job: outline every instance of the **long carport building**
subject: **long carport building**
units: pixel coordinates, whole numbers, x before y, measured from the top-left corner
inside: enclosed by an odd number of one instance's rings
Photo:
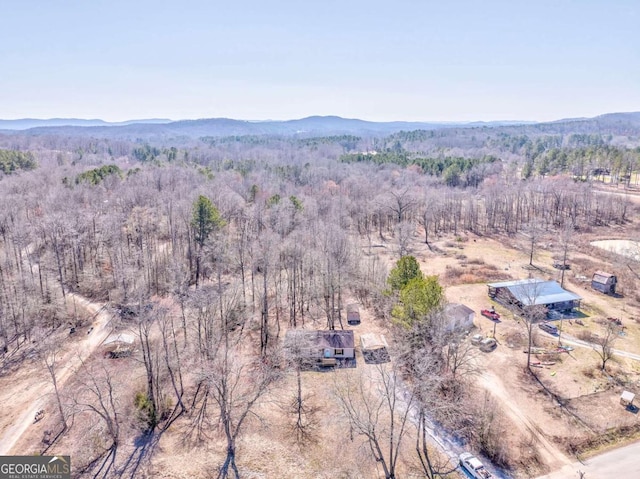
[[[534,278],[529,279],[491,283],[488,284],[488,292],[489,296],[510,309],[520,311],[534,305],[543,305],[549,310],[568,312],[580,307],[581,297],[576,294],[564,289],[555,281],[547,281]]]

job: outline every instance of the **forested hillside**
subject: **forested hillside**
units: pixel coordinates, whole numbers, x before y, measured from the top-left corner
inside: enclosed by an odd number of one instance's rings
[[[33,155],[29,152],[25,152],[0,149],[0,170],[5,174],[10,174],[22,170],[33,170],[37,165]]]
[[[634,214],[626,196],[598,192],[601,180],[627,189],[637,185],[640,160],[637,129],[626,138],[612,128],[611,133],[566,131],[564,122],[551,134],[536,126],[405,131],[386,136],[347,135],[299,136],[239,135],[155,142],[68,136],[8,134],[0,135],[1,194],[0,225],[0,349],[4,351],[0,373],[8,376],[38,358],[60,357],[71,328],[87,326],[77,315],[77,297],[105,305],[114,315],[112,328],[134,334],[139,345],[132,362],[119,371],[84,361],[65,389],[57,390],[55,361],[46,363],[56,389],[55,440],[69,450],[85,475],[135,474],[149,466],[158,442],[167,431],[179,431],[186,444],[195,449],[214,443],[224,477],[244,462],[237,446],[243,436],[262,427],[254,415],[264,397],[297,371],[297,410],[284,412],[280,420],[303,438],[313,430],[303,402],[299,367],[286,363],[280,347],[284,331],[311,324],[320,329],[341,329],[348,299],[374,311],[377,319],[398,330],[410,346],[398,354],[409,372],[429,387],[412,395],[422,414],[437,414],[434,402],[454,403],[468,394],[427,318],[433,309],[429,302],[421,314],[408,306],[412,293],[438,292],[437,279],[417,275],[410,291],[386,283],[390,268],[372,252],[380,243],[390,244],[394,260],[410,255],[416,237],[429,246],[436,237],[472,234],[482,236],[550,233],[568,228],[578,231],[628,223]],[[454,422],[462,434],[482,447],[481,424],[460,410]],[[394,458],[373,456],[367,463],[395,467]],[[427,369],[416,357],[434,357]],[[147,440],[154,446],[142,451],[139,444]],[[495,456],[496,462],[509,468],[508,460]],[[132,374],[123,382],[116,374]],[[426,445],[417,454],[429,454]]]

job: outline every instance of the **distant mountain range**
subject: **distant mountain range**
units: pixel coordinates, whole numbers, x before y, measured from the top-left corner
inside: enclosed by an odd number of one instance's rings
[[[472,126],[493,126],[531,124],[536,122],[524,121],[464,122],[408,122],[404,121],[384,122],[374,122],[356,119],[348,119],[337,116],[312,116],[300,119],[282,121],[274,120],[267,120],[253,121],[219,118],[173,121],[169,119],[150,119],[130,120],[119,122],[109,122],[99,119],[83,119],[69,118],[0,120],[0,130],[24,130],[36,128],[61,127],[105,127],[156,124],[171,124],[176,128],[208,125],[228,127],[232,125],[246,127],[253,124],[256,129],[270,129],[291,131],[297,128],[307,129],[352,129],[377,131],[397,128],[428,129],[447,127]]]
[[[108,122],[98,119],[85,119],[65,118],[43,119],[28,119],[4,120],[0,120],[0,130],[24,130],[42,127],[52,127],[75,126],[85,127],[102,126],[123,126],[137,124],[160,124],[169,123],[173,120],[167,119],[153,119],[131,120],[120,122]]]
[[[113,123],[101,120],[61,119],[40,120],[36,119],[0,120],[0,130],[27,135],[57,135],[136,140],[158,140],[174,138],[191,138],[253,135],[314,136],[347,134],[358,135],[385,135],[404,130],[435,130],[447,128],[522,128],[539,133],[562,132],[569,130],[605,132],[616,130],[626,134],[640,130],[640,112],[634,113],[612,113],[590,118],[567,119],[544,123],[521,121],[467,122],[376,122],[332,116],[313,116],[301,119],[282,121],[249,121],[220,118],[174,121],[162,119],[135,120]]]

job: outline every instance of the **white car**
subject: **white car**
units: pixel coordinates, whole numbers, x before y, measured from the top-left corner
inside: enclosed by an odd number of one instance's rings
[[[486,338],[481,341],[481,342],[479,346],[479,349],[484,352],[490,352],[497,348],[497,343],[495,339],[491,338]]]
[[[483,465],[477,458],[470,453],[461,453],[459,457],[460,466],[466,470],[474,479],[491,479],[493,476]]]

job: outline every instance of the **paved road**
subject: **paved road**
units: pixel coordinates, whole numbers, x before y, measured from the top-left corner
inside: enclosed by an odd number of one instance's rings
[[[568,344],[576,346],[580,346],[586,348],[597,349],[601,347],[589,342],[578,339],[567,334],[563,334],[561,341],[564,344]],[[615,349],[611,349],[614,355],[620,356],[632,359],[640,362],[640,355],[621,350]]]
[[[600,346],[574,337],[564,332],[561,337],[561,344],[568,345],[577,346],[589,349],[596,349],[600,348]],[[613,354],[619,356],[628,358],[633,360],[640,361],[640,354],[631,353],[626,351],[616,349],[612,349]],[[557,336],[548,333],[541,330],[540,332],[542,332],[550,337],[557,338]]]
[[[640,442],[635,443],[594,457],[582,463],[578,462],[565,466],[559,470],[537,479],[580,479],[579,471],[585,472],[584,479],[640,479]],[[593,348],[593,344],[571,336],[567,334],[562,334],[562,343],[585,348]],[[614,349],[613,354],[640,361],[640,355],[620,350]]]
[[[640,478],[640,441],[636,443],[596,456],[582,463],[578,462],[564,467],[563,468],[548,475],[543,476],[537,479],[579,479],[579,471],[585,472],[584,479],[635,479]]]

